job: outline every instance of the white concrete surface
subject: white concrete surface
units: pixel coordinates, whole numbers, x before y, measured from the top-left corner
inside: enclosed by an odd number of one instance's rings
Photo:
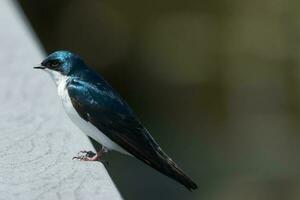
[[[23,199],[93,199],[114,200],[122,198],[102,164],[98,162],[87,162],[73,161],[72,157],[80,150],[94,150],[87,137],[78,130],[69,120],[63,110],[54,85],[46,73],[31,68],[39,64],[45,55],[37,39],[34,35],[21,10],[17,8],[12,0],[0,0],[0,7],[0,159],[0,199]]]

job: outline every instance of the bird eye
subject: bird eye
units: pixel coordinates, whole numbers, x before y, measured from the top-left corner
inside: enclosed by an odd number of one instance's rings
[[[60,64],[59,61],[58,61],[55,60],[51,62],[50,65],[53,69],[54,68],[58,66]]]
[[[59,63],[58,61],[54,61],[51,63],[51,67],[56,67],[60,64]]]

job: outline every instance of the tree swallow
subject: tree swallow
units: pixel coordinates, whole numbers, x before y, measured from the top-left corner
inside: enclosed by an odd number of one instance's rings
[[[91,161],[101,160],[103,154],[110,150],[114,150],[137,158],[157,170],[182,184],[190,190],[197,189],[196,183],[183,172],[177,165],[161,148],[142,124],[128,105],[112,87],[99,75],[85,64],[83,60],[77,55],[68,51],[56,51],[48,56],[38,67],[33,67],[36,69],[41,69],[49,73],[57,86],[58,94],[62,101],[63,106],[70,119],[87,135],[102,145],[102,150],[96,153],[82,151],[85,156],[75,157],[82,160]]]

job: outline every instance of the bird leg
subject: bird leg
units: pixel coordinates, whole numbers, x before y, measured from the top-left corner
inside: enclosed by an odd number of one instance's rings
[[[103,155],[108,152],[108,149],[106,148],[102,145],[102,146],[101,150],[96,153],[95,153],[91,151],[87,151],[85,150],[78,152],[77,156],[73,157],[73,161],[75,159],[82,161],[98,161],[102,162],[106,167],[108,164],[108,162],[104,160],[102,160]]]

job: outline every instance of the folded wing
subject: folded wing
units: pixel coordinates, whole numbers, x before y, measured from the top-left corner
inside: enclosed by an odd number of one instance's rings
[[[184,173],[162,150],[149,133],[143,126],[130,108],[112,88],[105,82],[101,80],[92,83],[78,79],[71,79],[66,86],[71,100],[74,107],[81,117],[92,124],[113,141],[134,156],[166,175],[178,181],[184,185],[189,189],[196,189],[197,185],[187,176]]]

